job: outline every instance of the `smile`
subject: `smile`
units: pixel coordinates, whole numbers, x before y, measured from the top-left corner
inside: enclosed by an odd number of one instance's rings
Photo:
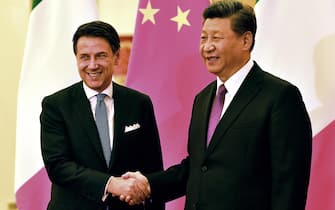
[[[102,73],[101,71],[99,72],[87,72],[87,74],[89,74],[91,76],[95,76]]]
[[[94,78],[97,77],[102,74],[102,71],[98,71],[100,72],[86,72],[89,76]]]
[[[214,61],[219,59],[219,57],[217,56],[210,56],[205,58],[209,61]]]

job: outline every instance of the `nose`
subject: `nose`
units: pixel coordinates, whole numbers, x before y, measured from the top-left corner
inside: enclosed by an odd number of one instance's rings
[[[215,49],[215,45],[210,41],[208,39],[208,41],[204,43],[203,47],[204,51],[209,52],[209,51],[213,51]]]
[[[96,60],[93,58],[89,60],[88,66],[90,69],[94,69],[98,68],[98,66]]]

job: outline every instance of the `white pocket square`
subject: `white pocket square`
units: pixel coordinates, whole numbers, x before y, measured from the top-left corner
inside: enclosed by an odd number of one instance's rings
[[[126,133],[140,128],[141,127],[140,124],[136,123],[135,124],[127,126],[125,126],[124,132]]]

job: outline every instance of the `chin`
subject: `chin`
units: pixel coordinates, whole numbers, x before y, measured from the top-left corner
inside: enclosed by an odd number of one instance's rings
[[[87,86],[92,89],[94,90],[98,90],[97,91],[101,89],[101,85],[100,84],[92,83],[88,83]]]
[[[208,68],[208,72],[216,75],[220,72],[219,71],[215,69]]]

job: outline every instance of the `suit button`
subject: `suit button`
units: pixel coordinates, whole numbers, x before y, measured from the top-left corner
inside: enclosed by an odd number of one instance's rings
[[[202,172],[206,172],[208,170],[207,166],[202,166],[201,169]]]

